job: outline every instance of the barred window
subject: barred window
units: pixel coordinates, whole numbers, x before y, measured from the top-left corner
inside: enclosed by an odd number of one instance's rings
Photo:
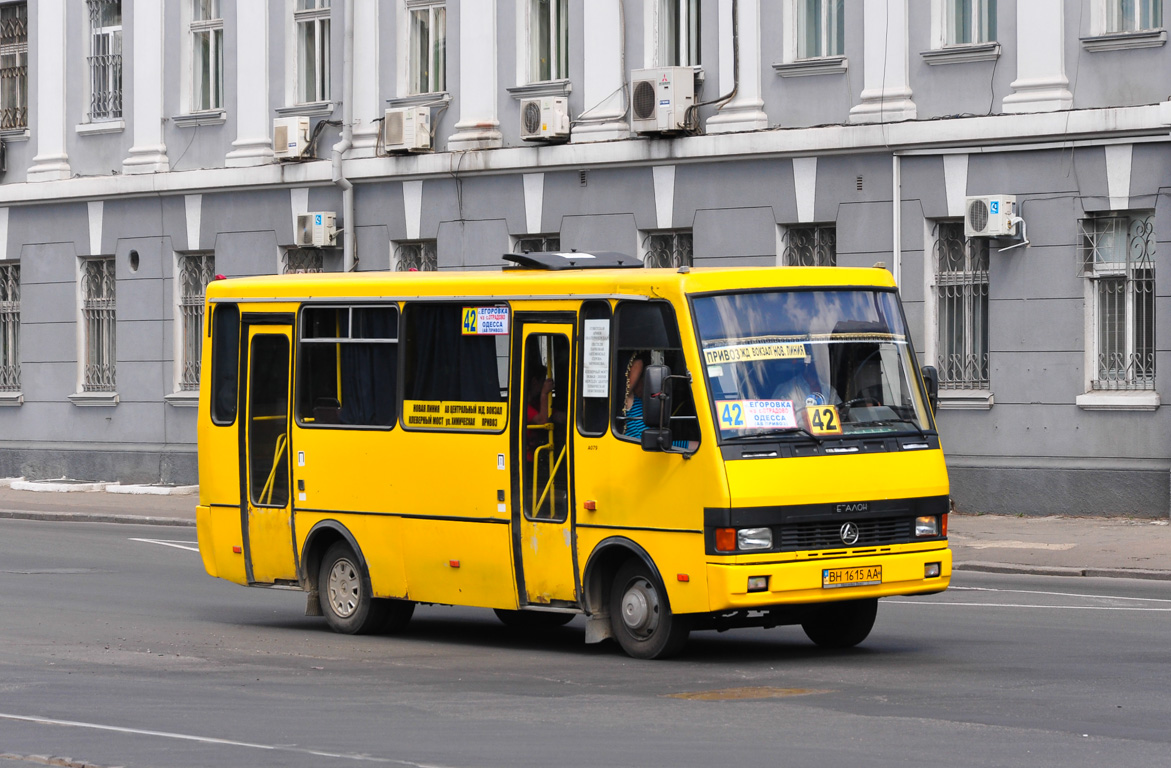
[[[189,30],[191,38],[191,50],[192,92],[191,107],[192,111],[218,110],[223,108],[223,22],[220,0],[191,0],[192,12]]]
[[[519,253],[552,252],[559,252],[561,248],[560,239],[559,235],[532,235],[516,238],[514,252]]]
[[[680,229],[647,233],[643,239],[644,263],[645,268],[674,268],[693,265],[693,237],[691,229]]]
[[[963,221],[953,222],[939,222],[936,227],[935,258],[935,295],[938,322],[937,335],[938,342],[937,361],[941,389],[962,390],[986,390],[990,389],[988,357],[989,252],[987,238],[968,239],[964,235]]]
[[[115,262],[113,257],[85,259],[82,264],[82,316],[84,328],[85,346],[83,378],[83,392],[113,392],[115,388],[115,308]]]
[[[568,63],[568,0],[529,0],[529,49],[530,53],[529,82],[539,82],[567,78],[569,70]]]
[[[1087,342],[1091,345],[1094,370],[1091,386],[1095,390],[1153,390],[1155,375],[1155,254],[1154,213],[1149,211],[1099,215],[1079,220],[1079,258],[1081,274],[1089,281],[1091,299],[1086,304],[1092,318],[1093,336]]]
[[[1106,0],[1106,33],[1126,33],[1158,28],[1162,27],[1162,0]]]
[[[324,253],[319,249],[309,248],[301,249],[291,248],[286,250],[283,255],[282,274],[317,273],[324,272]]]
[[[17,392],[21,389],[19,344],[20,338],[20,264],[0,263],[0,392]]]
[[[409,76],[410,94],[442,92],[446,90],[446,3],[412,0],[410,4],[410,67]]]
[[[796,0],[797,10],[798,47],[797,56],[801,59],[844,55],[844,0]]]
[[[437,240],[426,240],[399,242],[395,249],[392,267],[394,271],[402,272],[411,271],[437,271]]]
[[[785,266],[836,266],[836,225],[819,225],[787,227],[784,234],[784,244],[781,263]]]
[[[182,339],[179,388],[184,391],[198,390],[200,381],[205,293],[206,287],[214,277],[214,253],[191,253],[180,255],[178,261],[179,289],[179,311]]]
[[[28,25],[27,2],[0,5],[0,130],[20,129],[28,127]]]
[[[330,82],[331,49],[330,44],[330,22],[331,0],[297,0],[294,18],[296,29],[298,68],[297,103],[311,103],[328,101],[331,95]]]
[[[118,119],[122,117],[122,15],[121,0],[87,0],[90,22],[90,54],[89,58],[90,88],[89,118],[93,121]]]
[[[946,16],[945,23],[945,43],[949,45],[978,44],[996,40],[996,26],[997,0],[947,0],[944,7]]]

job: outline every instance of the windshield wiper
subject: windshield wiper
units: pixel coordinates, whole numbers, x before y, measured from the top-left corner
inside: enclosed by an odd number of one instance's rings
[[[734,435],[723,439],[729,442],[765,437],[787,436],[796,435],[803,436],[813,440],[819,445],[823,445],[823,439],[803,428],[799,427],[784,429],[778,428],[755,432],[751,434]]]
[[[880,419],[878,420],[845,422],[851,426],[892,426],[898,424],[907,424],[924,439],[928,438],[927,433],[916,423],[908,419]]]

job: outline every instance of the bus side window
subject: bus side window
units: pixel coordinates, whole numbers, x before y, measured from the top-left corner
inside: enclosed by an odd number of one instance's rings
[[[612,343],[610,306],[608,301],[586,301],[581,309],[579,337],[583,341],[578,345],[579,365],[577,424],[579,434],[594,438],[605,434],[609,420],[608,382],[610,378],[611,348]]]
[[[641,433],[641,405],[638,391],[630,391],[630,375],[646,365],[666,364],[674,375],[687,375],[687,368],[681,345],[678,326],[673,309],[668,302],[638,302],[626,301],[618,303],[615,318],[617,344],[613,356],[611,382],[611,415],[614,434],[622,439],[637,441],[636,433]],[[675,380],[673,387],[674,405],[669,424],[674,442],[678,447],[699,439],[700,434],[691,387],[684,380]],[[633,431],[627,434],[627,422],[632,422]]]
[[[211,419],[214,424],[224,426],[233,424],[236,418],[238,399],[238,370],[239,364],[240,320],[238,307],[234,304],[216,304],[213,309],[212,319],[211,386],[210,403]]]

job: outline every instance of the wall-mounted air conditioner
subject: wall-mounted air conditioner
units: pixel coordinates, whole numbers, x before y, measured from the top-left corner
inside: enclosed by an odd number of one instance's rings
[[[688,109],[695,104],[695,70],[689,67],[666,67],[653,69],[633,70],[631,74],[631,126],[633,131],[641,134],[678,132],[687,130],[686,122]]]
[[[1017,237],[1017,214],[1016,197],[1012,195],[968,196],[965,201],[965,214],[964,219],[965,237]]]
[[[310,122],[308,116],[276,117],[273,122],[273,143],[272,147],[275,155],[278,159],[289,159],[307,156],[309,146]]]
[[[295,245],[299,247],[327,247],[336,245],[335,212],[310,212],[297,215],[295,225]]]
[[[568,139],[570,134],[570,122],[567,98],[547,96],[538,98],[525,99],[520,102],[520,135],[523,140],[534,141],[544,141]]]
[[[389,152],[418,152],[431,151],[430,108],[421,106],[387,108],[384,113],[382,138],[384,148]]]

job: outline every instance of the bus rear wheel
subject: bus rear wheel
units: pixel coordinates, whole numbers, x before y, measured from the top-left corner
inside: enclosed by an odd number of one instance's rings
[[[875,621],[878,602],[877,598],[823,604],[807,619],[801,625],[806,635],[819,647],[830,649],[843,649],[853,647],[865,640],[872,628]]]
[[[690,629],[687,621],[671,612],[663,585],[644,563],[631,560],[620,567],[613,582],[610,595],[610,620],[613,635],[624,651],[633,658],[646,659],[666,658],[679,652],[686,642]]]
[[[330,546],[322,561],[319,573],[318,590],[322,612],[331,628],[337,632],[345,634],[364,634],[380,630],[387,622],[387,607],[384,601],[374,599],[368,575],[349,545],[340,541]]]

